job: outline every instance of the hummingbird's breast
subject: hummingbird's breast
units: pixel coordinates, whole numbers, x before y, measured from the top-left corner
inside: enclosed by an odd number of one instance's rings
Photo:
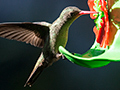
[[[53,53],[57,54],[58,53],[58,49],[60,45],[61,46],[65,47],[68,39],[68,27],[65,26],[63,22],[61,22],[58,20],[57,20],[51,25],[50,30],[50,43],[51,49],[53,52]]]

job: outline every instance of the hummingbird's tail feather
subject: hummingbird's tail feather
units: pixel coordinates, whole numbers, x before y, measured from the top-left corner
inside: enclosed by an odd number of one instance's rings
[[[45,68],[49,65],[48,64],[44,62],[43,54],[42,52],[33,70],[25,84],[24,87],[27,85],[29,85],[30,88],[31,86],[42,72],[44,69]]]
[[[34,71],[33,69],[33,72],[32,72],[24,86],[25,87],[27,85],[29,85],[30,88],[31,86],[35,81],[42,72],[44,68],[43,67],[39,67]]]

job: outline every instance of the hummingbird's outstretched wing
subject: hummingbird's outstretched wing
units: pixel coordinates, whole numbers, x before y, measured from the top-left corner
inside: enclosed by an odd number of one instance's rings
[[[46,36],[50,35],[49,34],[49,26],[52,25],[46,22],[20,22],[22,23],[18,22],[20,23],[0,23],[0,37],[6,38],[8,39],[20,41],[24,42],[29,43],[32,45],[36,46],[37,47],[42,47],[44,44],[44,40],[45,42]]]

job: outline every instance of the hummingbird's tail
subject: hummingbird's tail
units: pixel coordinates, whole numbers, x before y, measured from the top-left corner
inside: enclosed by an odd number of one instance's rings
[[[44,61],[43,53],[42,52],[34,68],[27,81],[24,86],[24,88],[27,84],[28,85],[31,87],[31,86],[35,81],[44,69],[45,68],[49,65],[45,62]]]

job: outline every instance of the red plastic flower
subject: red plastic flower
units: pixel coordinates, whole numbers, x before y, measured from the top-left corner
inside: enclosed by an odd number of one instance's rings
[[[96,14],[97,15],[93,14],[92,14],[89,16],[93,19],[95,19],[96,26],[93,28],[93,30],[96,36],[96,41],[100,44],[100,48],[101,47],[107,48],[105,47],[108,46],[112,43],[111,42],[109,39],[110,35],[109,24],[108,12],[106,7],[107,3],[105,0],[88,0],[88,4],[91,11],[95,11],[99,13],[98,15]]]

